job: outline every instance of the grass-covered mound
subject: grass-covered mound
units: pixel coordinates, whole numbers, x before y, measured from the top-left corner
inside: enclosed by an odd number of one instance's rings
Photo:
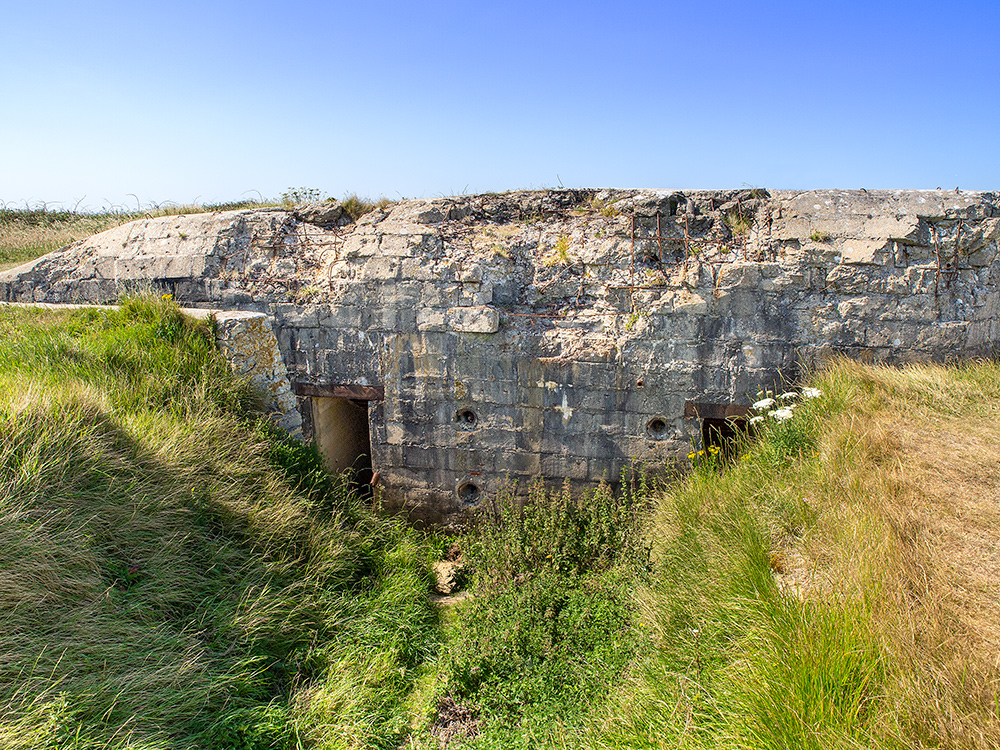
[[[420,541],[398,524],[377,520],[358,506],[344,486],[320,472],[314,452],[281,443],[252,419],[252,395],[215,352],[210,327],[182,317],[171,303],[131,299],[121,309],[58,313],[0,308],[0,659],[0,747],[263,747],[396,745],[411,721],[403,702],[422,663],[435,649],[435,614],[427,601],[426,554]]]

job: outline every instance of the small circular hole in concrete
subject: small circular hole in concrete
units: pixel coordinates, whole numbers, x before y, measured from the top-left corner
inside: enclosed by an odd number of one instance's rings
[[[461,409],[456,414],[455,419],[459,426],[468,429],[470,429],[476,425],[478,418],[475,412],[471,409]]]
[[[475,484],[471,482],[465,482],[458,486],[457,493],[459,498],[464,504],[469,505],[477,503],[480,497],[481,492],[479,487]]]
[[[659,440],[665,439],[668,435],[668,426],[666,422],[663,418],[658,417],[649,421],[646,427],[646,429],[648,436],[654,439]]]

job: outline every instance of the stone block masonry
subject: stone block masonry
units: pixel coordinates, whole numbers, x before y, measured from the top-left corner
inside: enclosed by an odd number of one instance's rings
[[[503,481],[537,476],[584,485],[615,478],[633,459],[654,467],[670,464],[700,440],[701,426],[685,404],[749,405],[759,388],[795,378],[800,369],[839,354],[876,362],[899,363],[994,354],[1000,335],[1000,264],[997,260],[1000,218],[996,194],[934,191],[742,191],[557,190],[401,202],[351,222],[327,209],[265,209],[138,221],[85,240],[0,275],[0,300],[104,303],[139,285],[173,293],[182,304],[272,315],[281,362],[293,382],[318,388],[377,387],[384,398],[368,410],[373,467],[380,475],[385,502],[426,523],[457,523]],[[292,425],[297,415],[289,392],[277,396]],[[275,374],[280,363],[263,355],[247,359]]]

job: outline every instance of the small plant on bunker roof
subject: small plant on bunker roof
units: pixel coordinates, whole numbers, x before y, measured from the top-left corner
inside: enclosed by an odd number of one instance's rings
[[[394,201],[383,196],[377,199],[363,198],[353,193],[347,194],[339,203],[344,210],[352,219],[356,221],[361,217],[377,209],[383,210],[394,204]]]
[[[314,188],[301,187],[295,188],[290,187],[280,196],[281,203],[285,205],[292,205],[308,203],[315,203],[324,200],[325,195],[321,190]]]
[[[560,235],[554,247],[554,251],[559,261],[567,264],[572,262],[572,259],[569,253],[570,242],[568,236],[564,235]]]
[[[608,199],[603,199],[593,195],[587,202],[587,205],[591,211],[595,211],[606,217],[615,217],[621,215],[621,210],[615,204],[622,198]]]
[[[734,237],[742,237],[748,234],[752,226],[752,221],[751,217],[740,210],[733,210],[723,216],[723,220],[728,227]]]
[[[810,235],[810,239],[814,242],[820,243],[828,241],[830,239],[830,235],[828,232],[816,229],[812,231]]]

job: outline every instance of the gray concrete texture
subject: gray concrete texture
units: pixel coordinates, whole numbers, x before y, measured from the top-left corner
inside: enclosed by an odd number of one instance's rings
[[[0,301],[110,302],[139,287],[172,293],[182,305],[262,312],[270,316],[286,371],[296,383],[383,386],[385,401],[369,410],[374,469],[380,473],[384,502],[423,522],[456,523],[503,481],[537,476],[584,485],[617,477],[633,460],[655,468],[669,465],[699,441],[700,422],[684,415],[685,403],[749,404],[761,388],[773,387],[836,354],[887,364],[994,354],[1000,335],[998,320],[1000,211],[996,194],[949,191],[764,191],[552,190],[400,202],[351,222],[334,206],[254,210],[145,219],[105,232],[0,275]]]

